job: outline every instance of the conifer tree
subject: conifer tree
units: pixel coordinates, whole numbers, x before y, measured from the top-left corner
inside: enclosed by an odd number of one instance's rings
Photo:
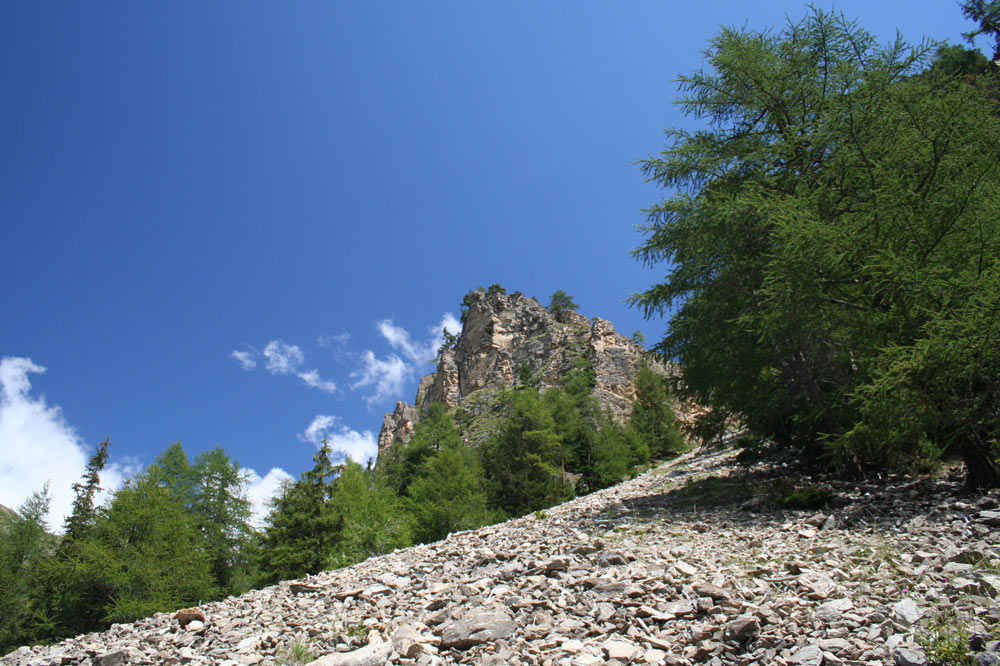
[[[565,463],[562,453],[562,442],[549,409],[534,390],[517,390],[512,400],[510,415],[505,421],[498,436],[484,443],[481,452],[490,506],[501,510],[509,516],[518,516],[553,505],[571,496],[572,488],[565,481]]]
[[[371,471],[347,458],[341,468],[341,473],[335,484],[332,503],[342,520],[342,535],[328,564],[332,567],[349,565],[375,555],[383,554],[410,545],[410,531],[407,516],[403,510],[401,498],[385,483],[375,478]]]
[[[110,442],[107,437],[97,448],[96,452],[89,460],[82,478],[80,482],[75,482],[72,486],[75,496],[70,515],[66,519],[64,525],[64,544],[68,544],[83,537],[93,524],[95,520],[95,509],[94,502],[97,491],[100,490],[100,474],[103,470],[108,460],[108,449]]]
[[[475,451],[460,443],[451,442],[445,445],[429,459],[425,460],[408,489],[409,497],[408,507],[413,519],[414,540],[428,542],[444,538],[451,532],[476,528],[489,523],[490,519],[484,488],[484,477]]]
[[[554,292],[551,297],[549,305],[547,309],[552,313],[561,321],[567,312],[576,310],[579,307],[567,293],[560,289]]]
[[[225,594],[239,594],[246,591],[252,584],[254,575],[248,551],[256,535],[250,524],[251,504],[246,494],[246,479],[237,461],[230,458],[220,446],[199,454],[193,467],[196,482],[194,503],[192,509],[196,519],[196,524],[210,558],[212,571],[216,582]]]
[[[661,459],[677,455],[685,449],[686,443],[678,425],[671,404],[673,400],[668,384],[667,378],[655,373],[647,366],[642,366],[637,373],[635,382],[636,392],[629,426],[641,440],[648,445],[650,456]]]
[[[39,621],[41,607],[38,592],[42,567],[46,558],[50,557],[54,538],[47,534],[45,518],[49,510],[50,495],[47,483],[41,491],[36,491],[19,508],[16,515],[0,517],[0,595],[0,654],[4,654],[21,645],[38,642],[48,637]]]
[[[386,460],[379,465],[379,475],[398,495],[405,495],[410,484],[416,477],[422,464],[436,452],[448,446],[461,443],[461,435],[452,418],[448,413],[443,404],[435,403],[430,406],[426,415],[416,424],[412,438],[405,444],[395,443],[386,454]]]
[[[260,549],[260,571],[264,582],[273,582],[319,572],[326,565],[342,535],[343,517],[336,511],[332,502],[335,470],[330,458],[331,450],[326,440],[313,457],[314,467],[303,474],[295,482],[287,483],[272,501],[272,509],[267,519],[268,524],[262,537]]]

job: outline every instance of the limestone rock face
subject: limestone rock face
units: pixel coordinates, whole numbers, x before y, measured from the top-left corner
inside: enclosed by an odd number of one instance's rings
[[[551,313],[537,301],[518,292],[510,295],[475,292],[466,316],[463,329],[454,348],[443,350],[436,372],[423,377],[413,406],[400,402],[393,413],[386,415],[378,439],[380,453],[396,442],[408,442],[416,423],[434,403],[442,403],[449,409],[461,407],[472,421],[492,409],[503,392],[521,382],[522,368],[528,367],[541,392],[556,386],[573,367],[574,360],[583,358],[591,362],[596,376],[594,394],[602,408],[609,410],[616,420],[623,421],[630,415],[635,392],[635,376],[643,361],[641,347],[615,330],[610,321],[595,317],[593,321],[575,312]],[[487,426],[466,428],[465,437],[476,445],[492,434]]]
[[[385,414],[383,424],[379,434],[378,445],[380,452],[391,445],[395,441],[406,441],[412,436],[414,425],[418,418],[417,411],[413,406],[398,400],[395,409],[392,413]],[[425,384],[422,380],[421,387]]]

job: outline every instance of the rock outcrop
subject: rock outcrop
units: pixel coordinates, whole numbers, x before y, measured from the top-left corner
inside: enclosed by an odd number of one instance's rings
[[[47,647],[24,647],[0,659],[0,666],[108,666],[149,664],[251,666],[314,662],[317,666],[507,664],[518,666],[665,665],[879,666],[892,663],[925,666],[935,658],[919,645],[937,630],[962,640],[979,663],[997,663],[1000,614],[1000,548],[993,523],[1000,519],[1000,494],[974,495],[962,491],[960,474],[930,479],[895,477],[874,484],[822,480],[834,500],[822,511],[785,509],[781,502],[748,502],[790,473],[783,465],[738,469],[730,453],[687,456],[621,484],[532,515],[377,557],[347,568],[292,581],[176,613],[165,613]]]
[[[596,317],[592,320],[572,311],[553,314],[535,300],[517,292],[510,295],[478,291],[472,293],[471,303],[465,315],[464,326],[455,346],[442,351],[436,371],[422,379],[413,406],[400,401],[393,412],[385,416],[378,440],[380,453],[396,441],[407,442],[416,423],[433,403],[442,403],[449,409],[461,407],[472,420],[492,410],[501,392],[518,384],[528,370],[541,391],[557,385],[572,368],[576,359],[586,359],[594,367],[596,383],[593,393],[600,405],[621,422],[629,417],[635,393],[635,376],[644,359],[643,349],[630,339],[618,333],[609,321]],[[489,428],[466,428],[466,438],[476,443],[490,434]]]

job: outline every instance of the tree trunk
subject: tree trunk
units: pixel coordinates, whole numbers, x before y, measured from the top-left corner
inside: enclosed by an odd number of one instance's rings
[[[990,444],[979,437],[975,436],[965,441],[960,450],[967,469],[965,486],[970,489],[983,489],[1000,487],[1000,464],[992,457]]]

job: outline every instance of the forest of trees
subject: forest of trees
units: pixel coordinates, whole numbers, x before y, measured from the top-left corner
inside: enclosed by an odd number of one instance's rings
[[[965,461],[969,487],[1000,486],[998,438],[1000,431],[1000,114],[997,63],[964,46],[910,45],[899,39],[885,46],[840,14],[813,10],[778,33],[726,29],[709,44],[705,69],[680,78],[683,110],[703,123],[700,130],[669,129],[666,150],[642,163],[644,174],[671,194],[650,208],[645,241],[635,254],[642,262],[665,269],[665,280],[631,299],[648,316],[669,316],[668,332],[654,350],[680,363],[679,394],[712,409],[700,418],[696,431],[704,439],[718,438],[734,420],[744,424],[744,447],[780,446],[799,451],[803,459],[855,474],[958,456]],[[966,2],[962,10],[1000,45],[1000,2]]]
[[[256,587],[358,562],[368,557],[543,509],[573,496],[611,485],[655,459],[675,455],[686,446],[673,416],[666,378],[645,367],[640,371],[633,419],[626,425],[615,424],[592,397],[593,370],[582,361],[566,377],[563,385],[540,393],[531,376],[505,394],[495,436],[478,449],[465,444],[454,416],[438,404],[418,423],[411,441],[390,448],[376,471],[347,459],[336,465],[326,443],[314,455],[312,468],[280,489],[262,530],[251,527],[251,508],[239,464],[219,446],[190,460],[180,442],[171,445],[144,471],[113,492],[102,505],[95,505],[102,471],[109,458],[109,441],[97,447],[80,482],[74,485],[76,498],[61,537],[50,534],[44,521],[49,502],[48,488],[36,492],[14,515],[0,518],[0,654],[24,644],[48,641],[243,592]]]

